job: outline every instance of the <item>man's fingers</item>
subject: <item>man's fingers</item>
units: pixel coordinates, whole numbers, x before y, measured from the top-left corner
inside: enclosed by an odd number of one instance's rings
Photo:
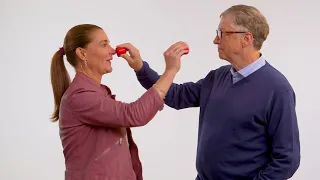
[[[121,44],[116,47],[122,47],[126,49],[127,49],[127,50],[131,56],[136,54],[134,53],[139,51],[130,43],[123,43],[125,44]]]
[[[127,54],[123,54],[119,56],[123,58],[128,62],[132,61],[132,58]]]

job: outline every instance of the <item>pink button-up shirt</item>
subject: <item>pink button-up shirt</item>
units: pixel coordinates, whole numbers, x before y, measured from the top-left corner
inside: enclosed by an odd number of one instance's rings
[[[60,109],[60,117],[59,121],[60,133],[65,161],[66,168],[65,175],[65,180],[142,180],[142,168],[138,153],[138,149],[132,138],[131,134],[130,127],[136,127],[145,125],[155,116],[157,112],[163,108],[164,104],[163,100],[159,97],[158,93],[155,89],[151,88],[137,100],[131,103],[124,103],[116,100],[107,86],[101,85],[100,87],[91,79],[78,71],[74,79],[62,98]]]

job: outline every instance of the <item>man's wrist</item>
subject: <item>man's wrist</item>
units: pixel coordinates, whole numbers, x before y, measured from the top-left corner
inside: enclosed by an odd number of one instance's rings
[[[138,65],[137,63],[137,65],[134,69],[135,72],[139,72],[142,68],[143,66],[143,62],[142,59],[139,63]]]

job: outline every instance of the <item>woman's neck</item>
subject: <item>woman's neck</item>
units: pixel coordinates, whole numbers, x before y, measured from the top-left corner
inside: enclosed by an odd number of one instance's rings
[[[93,80],[94,80],[94,82],[98,83],[96,84],[100,86],[102,78],[102,76],[97,74],[91,73],[93,72],[88,72],[84,70],[80,69],[78,69],[75,71],[83,73],[85,75]]]

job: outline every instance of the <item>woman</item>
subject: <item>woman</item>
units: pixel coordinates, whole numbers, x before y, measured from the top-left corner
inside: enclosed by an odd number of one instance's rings
[[[112,72],[111,61],[115,51],[109,44],[109,40],[103,29],[95,25],[83,24],[71,28],[66,35],[63,47],[58,50],[54,55],[52,59],[51,70],[51,79],[55,103],[55,109],[52,118],[52,122],[59,121],[60,135],[62,143],[66,166],[65,179],[94,180],[102,179],[119,180],[129,179],[134,180],[142,180],[142,169],[138,153],[138,149],[132,138],[130,128],[145,125],[155,116],[157,112],[163,108],[164,103],[163,99],[180,67],[180,56],[186,52],[185,48],[186,44],[181,42],[177,43],[172,46],[165,52],[166,70],[154,86],[147,91],[137,100],[131,103],[125,103],[115,100],[110,89],[106,86],[101,84],[102,75]],[[130,44],[124,44],[120,46],[127,48],[130,55],[126,54],[122,56],[134,70],[138,71],[143,64],[138,50]],[[76,75],[72,82],[65,67],[63,59],[65,54],[68,61],[76,70]]]

